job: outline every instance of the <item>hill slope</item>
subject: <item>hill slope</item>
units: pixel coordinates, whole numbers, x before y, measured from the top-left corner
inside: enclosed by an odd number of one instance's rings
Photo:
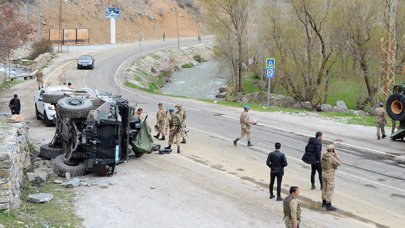
[[[116,36],[117,42],[128,42],[137,40],[143,35],[143,39],[160,39],[165,32],[167,38],[177,36],[175,9],[177,6],[179,29],[180,36],[197,36],[199,32],[199,26],[195,9],[186,7],[183,8],[178,6],[177,2],[185,2],[177,0],[127,0],[62,0],[62,28],[67,29],[86,28],[90,29],[90,43],[110,43],[110,21],[104,18],[104,11],[106,7],[121,7],[121,16],[116,22]],[[43,38],[49,37],[49,29],[59,29],[59,11],[60,1],[56,0],[31,0],[29,4],[29,11],[23,8],[28,18],[34,29],[33,38],[37,40],[40,36],[37,30],[41,29]],[[192,0],[186,2],[194,2]]]

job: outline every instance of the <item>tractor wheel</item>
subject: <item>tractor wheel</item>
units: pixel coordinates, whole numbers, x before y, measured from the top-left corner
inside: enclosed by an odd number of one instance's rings
[[[48,144],[43,144],[42,146],[41,144],[39,155],[40,157],[48,159],[53,159],[62,154],[63,154],[62,149],[61,147],[52,147]]]
[[[61,154],[55,158],[54,163],[53,169],[54,171],[58,176],[65,177],[66,173],[70,173],[71,177],[82,176],[86,174],[87,174],[87,165],[86,167],[85,163],[79,163],[78,165],[74,166],[67,165],[65,162],[64,154]]]
[[[50,92],[42,94],[42,98],[43,102],[52,104],[56,104],[59,100],[65,97],[65,94],[62,92]]]
[[[58,110],[59,114],[65,117],[70,118],[87,118],[88,114],[92,110],[93,106],[92,102],[90,100],[80,97],[66,97],[58,101]]]
[[[405,120],[405,96],[403,95],[397,94],[393,94],[388,98],[386,107],[388,115],[394,120],[400,121]]]

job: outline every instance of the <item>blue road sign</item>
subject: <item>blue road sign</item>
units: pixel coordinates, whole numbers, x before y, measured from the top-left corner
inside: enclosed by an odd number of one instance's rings
[[[119,7],[109,7],[105,9],[105,18],[108,19],[114,18],[117,19],[120,17],[121,12]]]
[[[274,78],[275,70],[274,68],[266,68],[266,77],[267,79],[272,78]]]
[[[266,68],[275,68],[275,58],[266,58]]]

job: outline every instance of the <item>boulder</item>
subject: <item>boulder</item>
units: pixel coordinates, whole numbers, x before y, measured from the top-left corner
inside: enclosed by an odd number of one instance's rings
[[[70,180],[61,184],[63,187],[68,188],[74,188],[80,186],[80,181],[81,183],[80,179],[76,178],[74,178]]]
[[[61,180],[57,179],[53,181],[53,183],[57,184],[61,184],[64,182]]]
[[[225,98],[227,94],[227,92],[222,92],[218,94],[217,93],[216,98]]]
[[[333,106],[328,104],[321,104],[320,109],[321,107],[322,112],[332,112],[333,110]]]
[[[365,112],[361,110],[357,110],[353,111],[353,114],[360,116],[365,116],[369,115]]]
[[[28,202],[37,203],[43,203],[48,202],[54,198],[52,197],[54,197],[52,193],[40,193],[36,194],[31,194],[29,195],[27,200]]]
[[[227,86],[221,86],[219,89],[220,94],[221,93],[226,92],[228,92],[228,90]]]
[[[335,108],[334,106],[334,111],[337,112],[346,112],[344,113],[348,112],[348,107],[347,109],[346,105],[344,101],[337,101]]]

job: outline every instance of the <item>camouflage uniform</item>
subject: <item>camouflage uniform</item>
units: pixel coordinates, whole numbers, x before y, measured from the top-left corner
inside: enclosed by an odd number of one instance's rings
[[[293,228],[293,224],[297,224],[297,228],[301,220],[301,210],[300,205],[298,201],[294,196],[290,194],[290,195],[285,198],[283,202],[284,218],[286,228]]]
[[[183,140],[184,143],[185,141],[185,136],[186,138],[185,132],[186,122],[187,114],[185,109],[181,105],[177,105],[178,109],[176,113],[178,116],[180,120],[181,130],[180,128],[180,133]]]
[[[377,137],[379,140],[380,136],[380,132],[381,132],[383,139],[385,136],[385,128],[384,130],[385,125],[387,122],[387,114],[384,108],[380,107],[377,107],[375,111],[376,115],[376,119],[377,133]]]
[[[326,204],[331,204],[333,194],[335,185],[335,172],[337,168],[341,163],[339,156],[334,152],[334,150],[330,149],[329,150],[330,146],[327,151],[322,158],[323,179],[322,192],[322,200],[324,200]]]
[[[167,114],[165,110],[161,109],[159,110],[158,111],[156,116],[158,129],[158,134],[162,134],[163,137],[164,133],[164,132],[167,119]]]
[[[179,129],[180,125],[181,124],[180,119],[176,113],[173,112],[168,115],[169,139],[169,141],[168,143],[170,147],[173,143],[175,137],[176,139],[176,143],[179,148],[180,144],[180,133]]]
[[[239,139],[243,138],[246,134],[247,138],[247,140],[250,141],[251,129],[250,130],[251,124],[249,120],[249,117],[248,112],[244,112],[246,111],[242,112],[240,116],[241,132],[241,137]]]

